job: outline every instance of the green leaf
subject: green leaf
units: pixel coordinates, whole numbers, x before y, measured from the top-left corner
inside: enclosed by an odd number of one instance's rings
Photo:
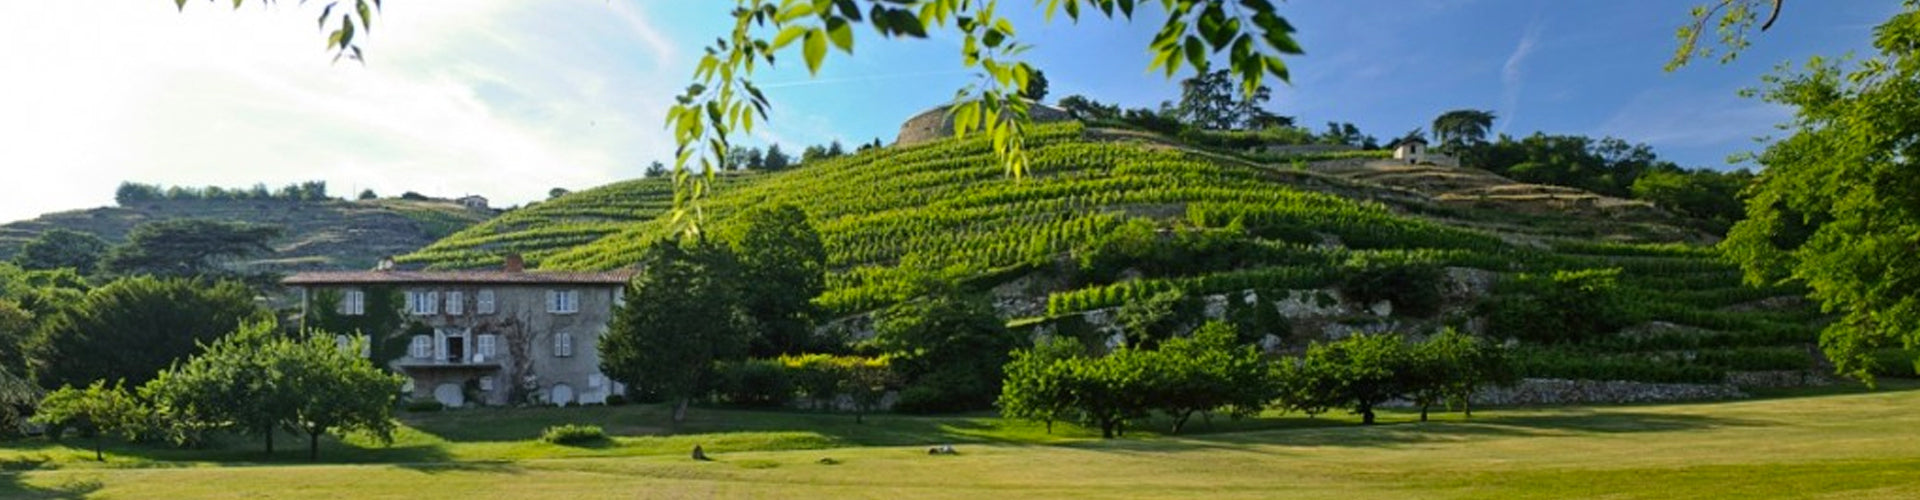
[[[776,36],[772,44],[772,48],[777,50],[786,46],[794,40],[807,32],[807,28],[799,25],[789,25],[782,29]]]
[[[827,26],[827,33],[831,42],[838,48],[846,53],[851,54],[853,49],[853,36],[850,24],[846,21],[839,18],[828,19]]]
[[[1207,63],[1205,42],[1196,36],[1189,35],[1186,39],[1184,46],[1187,62],[1193,66],[1199,72],[1204,73],[1207,67]]]
[[[365,0],[357,0],[357,10],[361,20],[361,24],[367,31],[371,31],[371,10]]]
[[[827,37],[819,30],[811,30],[806,33],[803,49],[803,55],[809,71],[810,75],[817,75],[818,70],[826,54],[828,42]]]

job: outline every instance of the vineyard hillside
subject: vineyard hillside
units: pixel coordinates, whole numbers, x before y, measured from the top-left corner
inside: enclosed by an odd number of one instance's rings
[[[142,223],[172,219],[197,218],[281,227],[283,237],[270,242],[274,252],[243,263],[255,270],[285,272],[312,270],[369,268],[383,258],[409,252],[495,216],[494,210],[470,208],[447,200],[378,199],[374,200],[303,200],[265,199],[243,200],[158,199],[133,202],[126,205],[59,212],[0,225],[0,258],[7,258],[45,230],[60,229],[92,234],[118,245],[134,227]]]
[[[1207,150],[1069,123],[1043,126],[1028,142],[1031,164],[1023,176],[1008,176],[986,142],[974,138],[877,149],[769,173],[724,177],[700,205],[706,226],[723,226],[743,208],[787,202],[805,209],[829,251],[828,291],[815,301],[841,319],[834,327],[859,331],[864,314],[917,296],[933,278],[992,292],[1001,313],[1016,326],[1110,343],[1117,330],[1117,308],[1172,293],[1192,315],[1240,321],[1271,349],[1285,350],[1357,330],[1427,331],[1445,325],[1529,340],[1521,366],[1530,375],[1670,381],[1714,381],[1732,371],[1806,369],[1819,362],[1806,348],[1817,336],[1821,315],[1793,299],[1800,289],[1743,286],[1739,272],[1672,216],[1643,205],[1634,219],[1606,210],[1503,210],[1501,205],[1452,202],[1447,193],[1491,187],[1485,176],[1451,189],[1383,177],[1385,153],[1370,151],[1278,159]],[[491,266],[506,252],[522,253],[538,268],[591,270],[632,266],[649,246],[673,234],[670,185],[665,180],[637,180],[572,194],[472,227],[401,259],[445,269]],[[1559,274],[1577,276],[1584,270],[1617,283],[1616,329],[1594,337],[1553,338],[1554,332],[1487,332],[1501,326],[1492,308]],[[1473,177],[1472,168],[1441,173]],[[1555,191],[1552,197],[1592,195]]]

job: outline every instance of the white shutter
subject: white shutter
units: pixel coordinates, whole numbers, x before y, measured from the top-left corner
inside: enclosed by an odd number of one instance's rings
[[[364,358],[371,358],[371,348],[372,340],[370,335],[361,335],[360,338],[362,342],[360,346],[360,355]]]
[[[547,293],[547,311],[551,313],[560,312],[559,306],[560,296],[560,291],[549,290]]]
[[[554,356],[559,357],[569,357],[573,355],[573,345],[571,333],[557,333],[554,339]]]
[[[416,296],[418,292],[412,291],[407,291],[405,294],[405,308],[409,314],[418,314],[416,303],[417,298]]]
[[[447,293],[446,304],[446,312],[450,315],[459,315],[464,313],[464,293],[459,291],[451,291]]]
[[[336,335],[335,339],[336,349],[344,351],[351,347],[351,341],[347,335]]]
[[[417,335],[412,338],[410,349],[410,354],[413,358],[424,359],[431,357],[431,339],[425,335]]]
[[[439,300],[439,294],[436,290],[432,292],[427,292],[427,296],[425,302],[425,314],[431,315],[437,313],[437,308]]]
[[[496,336],[491,334],[483,334],[478,336],[477,345],[477,350],[479,354],[489,359],[493,358],[496,354]]]
[[[496,312],[495,297],[493,290],[488,289],[478,291],[476,297],[476,313],[481,314],[492,314]]]
[[[447,350],[446,334],[442,331],[436,331],[433,337],[434,343],[431,358],[438,360],[444,357]]]

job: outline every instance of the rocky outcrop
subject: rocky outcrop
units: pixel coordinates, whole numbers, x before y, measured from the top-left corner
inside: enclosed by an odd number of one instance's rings
[[[1749,396],[1732,384],[1694,384],[1552,379],[1526,379],[1512,386],[1484,388],[1471,397],[1474,406],[1520,406],[1588,404],[1614,404],[1741,399]]]

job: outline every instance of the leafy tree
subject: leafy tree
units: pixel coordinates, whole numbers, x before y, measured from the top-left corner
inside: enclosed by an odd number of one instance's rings
[[[845,149],[839,140],[835,139],[830,144],[825,151],[826,156],[830,158],[845,156],[847,154]]]
[[[116,190],[115,199],[119,206],[125,207],[135,203],[164,199],[164,192],[156,185],[145,184],[123,181]]]
[[[733,219],[733,230],[722,236],[739,263],[739,278],[750,285],[740,287],[741,307],[755,332],[750,351],[753,356],[770,357],[785,354],[795,354],[814,347],[813,330],[819,312],[811,300],[824,292],[827,254],[821,237],[808,222],[805,212],[790,203],[750,208]]]
[[[134,275],[147,274],[170,277],[188,277],[224,274],[221,268],[226,261],[273,251],[267,242],[283,234],[279,227],[201,219],[173,219],[143,223],[134,227],[128,234],[126,243],[112,249],[101,264],[107,272],[120,275]]]
[[[641,387],[661,394],[674,404],[673,423],[684,421],[689,402],[711,384],[715,361],[742,358],[749,338],[737,304],[739,300],[733,285],[738,282],[736,264],[725,249],[703,241],[662,243],[654,246],[643,260],[642,272],[631,285],[625,304],[617,308],[607,334],[600,339],[601,371],[633,387]]]
[[[1451,150],[1473,144],[1484,142],[1487,134],[1491,129],[1495,116],[1492,111],[1465,109],[1447,111],[1435,118],[1431,126],[1434,139],[1439,142],[1441,147]]]
[[[670,173],[664,164],[658,161],[652,161],[643,173],[644,177],[649,178],[657,178],[665,176]]]
[[[1338,123],[1329,121],[1325,132],[1317,136],[1316,142],[1323,144],[1329,144],[1359,147],[1365,149],[1378,149],[1378,142],[1373,136],[1362,134],[1358,127],[1350,122]]]
[[[1638,177],[1630,187],[1634,198],[1647,201],[1676,212],[1708,222],[1713,230],[1721,232],[1745,217],[1745,211],[1738,194],[1754,181],[1755,175],[1744,169],[1728,172],[1721,172],[1705,169],[1694,170],[1654,169]]]
[[[1701,46],[1698,39],[1712,27],[1712,31],[1718,35],[1718,47],[1724,49],[1719,59],[1722,63],[1730,62],[1750,44],[1747,39],[1749,31],[1757,23],[1763,31],[1769,28],[1779,16],[1785,0],[1715,0],[1696,6],[1691,11],[1690,20],[1677,30],[1679,44],[1675,53],[1665,66],[1666,71],[1673,71],[1685,65],[1695,58],[1712,57],[1715,53],[1715,45]],[[1763,23],[1759,22],[1758,13],[1764,9],[1769,12]]]
[[[1220,71],[1201,74],[1181,81],[1182,92],[1179,103],[1175,109],[1175,116],[1186,125],[1197,128],[1211,130],[1257,129],[1272,125],[1290,125],[1291,121],[1265,111],[1262,107],[1270,98],[1270,89],[1262,85],[1251,92],[1240,92],[1228,71]]]
[[[891,358],[882,356],[874,358],[859,358],[853,357],[841,358],[847,360],[842,369],[843,376],[839,378],[839,390],[849,396],[855,407],[856,423],[864,423],[864,415],[876,411],[880,406],[889,390],[895,388],[899,383],[899,378],[890,365]]]
[[[1208,412],[1225,408],[1237,416],[1255,416],[1272,393],[1267,367],[1256,348],[1239,343],[1239,332],[1229,323],[1209,322],[1196,329],[1190,336],[1168,339],[1151,357],[1157,367],[1148,395],[1151,405],[1174,419],[1170,432],[1179,433],[1195,412]]]
[[[801,163],[805,164],[827,159],[833,157],[825,146],[813,145],[804,149],[800,158]]]
[[[1518,140],[1503,135],[1495,141],[1460,145],[1454,151],[1464,164],[1473,165],[1520,181],[1578,188],[1609,196],[1628,197],[1632,195],[1631,186],[1644,173],[1657,170],[1678,170],[1677,166],[1661,160],[1645,144],[1632,144],[1616,138],[1593,139],[1585,136],[1535,134]]]
[[[987,407],[1000,392],[1001,372],[1011,352],[1022,343],[1016,334],[1009,331],[984,297],[964,294],[950,287],[934,286],[933,292],[924,297],[895,305],[876,314],[876,333],[869,346],[893,358],[895,367],[908,384],[908,390],[928,395],[926,400],[903,405],[912,411],[954,411]]]
[[[54,228],[43,232],[22,246],[12,261],[21,268],[30,270],[73,269],[84,274],[95,272],[97,263],[110,246],[106,241],[90,233],[84,233],[58,228]]]
[[[1009,362],[1003,369],[1005,376],[996,405],[1003,417],[1025,419],[1043,422],[1050,435],[1055,421],[1070,420],[1076,415],[1074,396],[1067,385],[1062,361],[1086,356],[1086,349],[1077,339],[1070,337],[1053,337],[1039,341],[1031,348],[1013,351]]]
[[[1321,408],[1346,407],[1361,415],[1363,425],[1375,424],[1376,418],[1375,409],[1379,404],[1403,395],[1404,374],[1411,359],[1405,340],[1397,334],[1356,334],[1338,341],[1312,344],[1292,374],[1291,391],[1284,393],[1286,397],[1309,398],[1289,402],[1288,406],[1296,408]]]
[[[267,314],[254,304],[252,291],[239,283],[144,277],[122,279],[88,292],[82,302],[50,319],[34,345],[35,379],[44,386],[84,384],[97,380],[126,380],[135,385],[148,381],[156,373],[180,359],[199,352],[199,345],[209,343],[246,321],[259,319]]]
[[[766,152],[762,163],[765,170],[772,171],[782,170],[788,167],[793,163],[793,159],[781,149],[777,143],[769,146]]]
[[[24,377],[30,373],[27,355],[29,341],[36,326],[34,314],[20,307],[18,303],[10,299],[0,298],[0,371],[5,371],[15,376]]]
[[[293,403],[291,412],[282,419],[284,425],[308,435],[309,460],[318,460],[318,437],[334,431],[368,433],[385,442],[391,442],[395,425],[392,414],[395,399],[404,382],[400,376],[386,372],[358,354],[361,350],[357,340],[343,348],[336,343],[333,335],[323,331],[308,332],[304,339],[278,339],[267,346],[270,371],[274,379],[273,387]]]
[[[128,439],[135,437],[145,426],[149,412],[118,383],[109,386],[105,380],[96,380],[84,389],[65,386],[48,394],[39,403],[38,411],[32,418],[32,422],[56,429],[76,429],[92,437],[97,461],[104,462],[103,448],[105,437],[116,433]]]
[[[1018,94],[1023,98],[1029,101],[1037,103],[1042,103],[1047,95],[1049,88],[1049,83],[1043,71],[1035,69],[1029,76],[1029,79],[1024,88],[1020,90]]]
[[[1871,382],[1878,363],[1871,353],[1880,348],[1920,349],[1920,256],[1913,244],[1920,236],[1920,170],[1920,102],[1920,52],[1912,49],[1920,39],[1920,4],[1905,1],[1903,9],[1875,29],[1873,43],[1880,55],[1843,68],[1842,63],[1814,57],[1801,72],[1768,76],[1760,98],[1795,109],[1794,119],[1784,127],[1792,134],[1766,148],[1757,158],[1765,168],[1747,194],[1746,219],[1734,225],[1722,245],[1726,255],[1741,265],[1750,283],[1801,283],[1810,289],[1810,297],[1841,317],[1823,330],[1820,343],[1839,372]]]
[[[1098,358],[1078,357],[1061,360],[1058,369],[1063,392],[1071,395],[1070,401],[1083,422],[1101,429],[1103,438],[1109,439],[1123,436],[1127,422],[1147,416],[1152,408],[1146,395],[1150,394],[1153,375],[1158,368],[1151,351],[1131,348],[1123,348]]]
[[[549,190],[548,195],[548,199],[555,199],[571,193],[571,191],[560,187],[556,187]]]
[[[367,200],[375,200],[379,198],[377,194],[373,190],[369,188],[364,190],[360,192],[357,198],[364,201]]]
[[[1122,114],[1120,108],[1116,105],[1102,103],[1081,95],[1071,95],[1060,100],[1058,104],[1071,117],[1077,120],[1087,121],[1110,120],[1118,120]]]
[[[1116,314],[1116,320],[1122,328],[1128,345],[1148,349],[1156,348],[1161,342],[1174,336],[1186,325],[1190,310],[1186,294],[1178,289],[1168,289],[1141,300],[1131,301],[1123,305]]]
[[[9,368],[0,367],[0,424],[6,427],[0,429],[0,438],[17,437],[22,429],[23,418],[29,415],[40,398],[41,390]]]

